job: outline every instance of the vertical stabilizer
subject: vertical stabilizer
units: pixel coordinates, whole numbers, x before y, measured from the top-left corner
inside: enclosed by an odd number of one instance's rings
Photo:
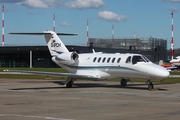
[[[45,35],[45,40],[46,38],[47,45],[49,49],[51,56],[54,56],[61,53],[68,52],[70,52],[68,50],[60,39],[55,32],[51,31],[44,31]]]

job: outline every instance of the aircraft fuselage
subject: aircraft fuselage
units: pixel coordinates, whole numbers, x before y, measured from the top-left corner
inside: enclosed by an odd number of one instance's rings
[[[139,54],[121,54],[117,53],[113,54],[95,53],[91,53],[87,54],[78,54],[78,60],[74,61],[72,58],[66,59],[60,58],[57,56],[52,57],[52,59],[55,63],[72,73],[88,75],[92,76],[99,79],[107,79],[120,77],[123,78],[136,78],[155,79],[163,79],[169,76],[169,72],[165,69],[160,66],[153,63],[143,56]],[[141,58],[141,61],[137,60]]]

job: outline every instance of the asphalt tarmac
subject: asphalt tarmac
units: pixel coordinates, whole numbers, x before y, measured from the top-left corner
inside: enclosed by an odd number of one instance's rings
[[[75,81],[74,88],[66,88],[60,84],[62,82],[51,80],[20,80],[4,79],[0,79],[0,120],[141,120],[180,120],[180,84],[155,84],[156,89],[152,91],[149,91],[144,83],[129,83],[127,87],[120,87],[119,82],[99,81]]]

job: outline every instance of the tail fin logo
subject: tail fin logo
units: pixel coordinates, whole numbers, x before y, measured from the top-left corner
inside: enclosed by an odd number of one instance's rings
[[[51,47],[61,47],[61,43],[56,43],[56,41],[54,39],[51,44]]]

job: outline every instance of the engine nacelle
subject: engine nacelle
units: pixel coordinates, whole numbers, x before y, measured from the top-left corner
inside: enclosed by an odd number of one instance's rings
[[[72,64],[77,62],[79,58],[79,55],[75,52],[69,52],[67,53],[63,53],[56,56],[54,60],[57,62],[67,64]]]

